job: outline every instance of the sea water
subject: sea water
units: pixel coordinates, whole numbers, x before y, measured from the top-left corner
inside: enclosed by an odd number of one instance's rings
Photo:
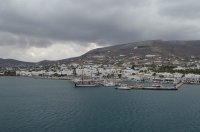
[[[179,90],[169,91],[137,90],[117,90],[111,87],[81,88],[74,88],[72,81],[60,80],[53,80],[37,79],[17,77],[0,77],[0,132],[187,132],[192,131],[196,132],[200,131],[200,86],[196,85],[183,85]]]

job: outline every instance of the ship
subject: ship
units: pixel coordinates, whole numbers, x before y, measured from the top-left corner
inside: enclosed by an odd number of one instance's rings
[[[74,82],[74,86],[77,87],[96,87],[100,86],[100,82],[95,80],[92,80],[92,73],[91,71],[90,79],[85,80],[83,72],[83,69],[82,72],[81,79],[79,80],[72,81]]]
[[[77,80],[79,81],[74,81],[74,86],[77,87],[96,87],[101,85],[95,81],[87,80]]]

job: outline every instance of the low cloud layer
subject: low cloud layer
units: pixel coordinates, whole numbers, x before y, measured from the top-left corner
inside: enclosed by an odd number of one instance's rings
[[[54,59],[61,59],[79,55],[93,48],[109,45],[138,41],[157,39],[170,40],[175,40],[199,39],[200,31],[199,21],[200,11],[199,7],[200,2],[192,0],[167,0],[169,1],[161,0],[111,0],[53,0],[49,1],[45,0],[0,0],[0,57],[5,58],[14,58],[29,61],[37,61],[45,59],[53,60]],[[58,51],[52,56],[51,54],[55,51]],[[9,50],[6,53],[5,50]]]

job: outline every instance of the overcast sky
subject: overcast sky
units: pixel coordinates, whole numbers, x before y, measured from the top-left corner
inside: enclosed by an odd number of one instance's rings
[[[78,56],[92,49],[99,47],[111,45],[138,41],[159,39],[166,40],[194,40],[199,39],[200,33],[200,2],[197,0],[0,0],[0,58],[12,58],[27,61],[54,60]]]

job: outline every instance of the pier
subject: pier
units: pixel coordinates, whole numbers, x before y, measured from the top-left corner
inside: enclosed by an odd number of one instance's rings
[[[144,90],[178,90],[178,88],[174,87],[154,87],[150,86],[152,87],[137,87],[135,89],[135,87],[131,89]]]
[[[179,82],[181,83],[177,83],[177,84],[173,86],[169,86],[157,85],[159,84],[155,85],[155,84],[151,86],[137,85],[127,85],[126,83],[126,87],[124,87],[120,88],[122,87],[118,88],[121,89],[126,90],[124,89],[128,90],[126,89],[131,90],[129,89],[143,90],[177,90],[185,83]]]
[[[175,87],[176,89],[177,87],[177,89],[181,87],[184,83],[180,82],[182,83],[178,83]]]

